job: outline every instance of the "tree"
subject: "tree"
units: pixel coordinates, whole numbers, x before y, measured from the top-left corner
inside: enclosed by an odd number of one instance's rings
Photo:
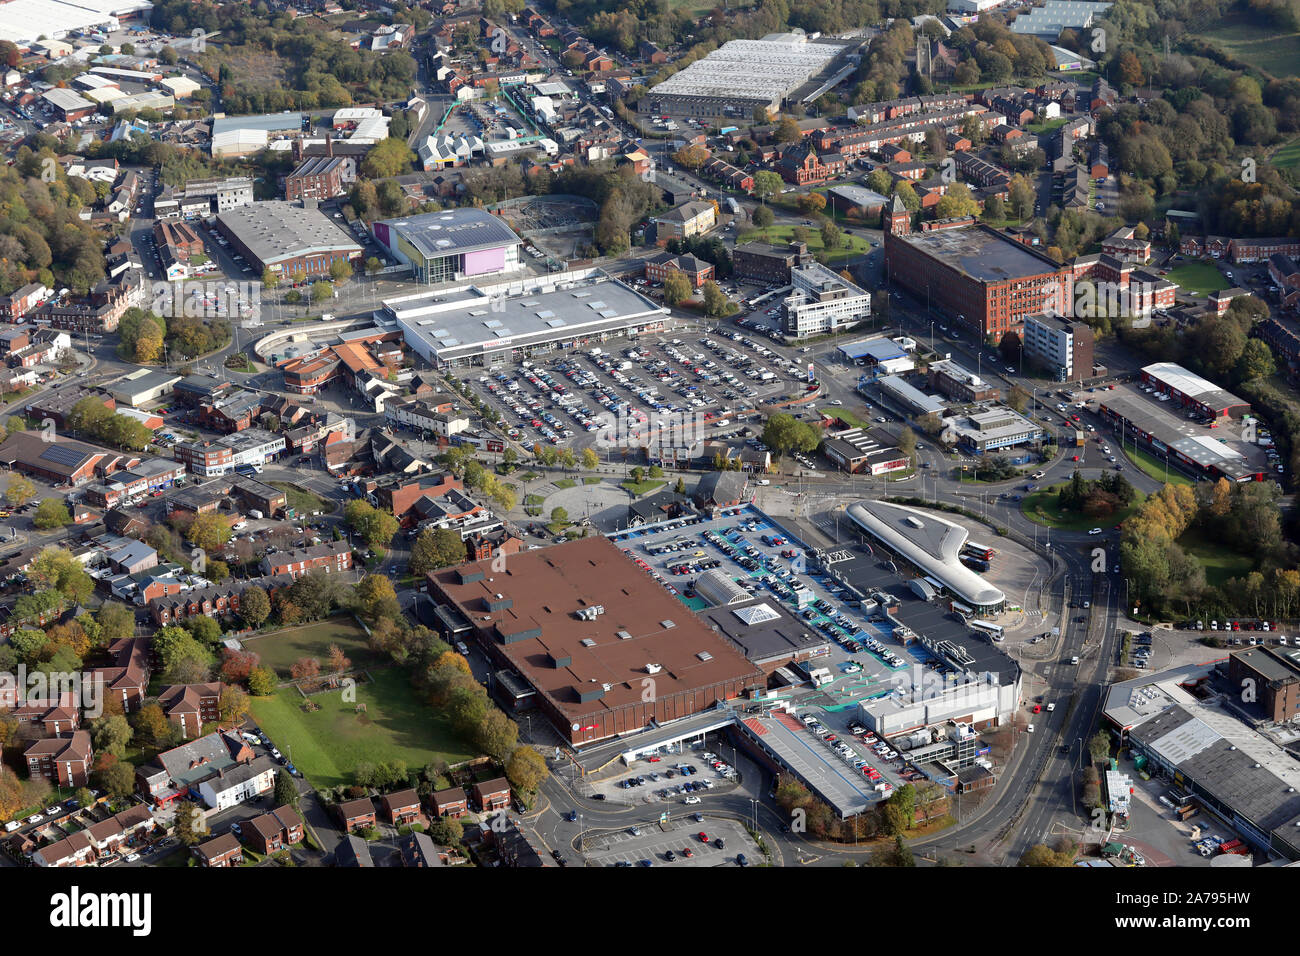
[[[1101,730],[1089,740],[1089,751],[1094,761],[1103,761],[1108,759],[1110,755],[1111,744],[1109,735],[1105,730]]]
[[[979,212],[979,206],[970,193],[969,187],[962,183],[952,183],[936,205],[936,217],[941,219],[954,218],[966,216],[976,216]]]
[[[475,735],[476,744],[484,753],[501,763],[505,762],[516,749],[518,742],[518,725],[496,707],[490,707],[480,722]]]
[[[292,777],[286,769],[282,768],[277,771],[274,783],[273,798],[275,806],[296,806],[299,799],[299,793]]]
[[[312,303],[316,304],[333,298],[334,292],[331,283],[324,281],[318,281],[311,284],[310,295],[310,299]]]
[[[163,747],[170,743],[174,734],[173,727],[157,702],[145,705],[133,716],[136,738],[157,747]]]
[[[837,250],[843,245],[843,237],[840,228],[832,222],[828,221],[820,227],[820,234],[824,247],[828,252]]]
[[[1136,87],[1141,87],[1145,83],[1144,73],[1136,55],[1130,50],[1126,50],[1120,56],[1118,63],[1119,76],[1122,83]]]
[[[113,715],[100,718],[90,723],[92,742],[97,753],[107,753],[119,758],[125,755],[126,748],[132,739],[133,731],[125,717],[121,715]]]
[[[328,649],[327,658],[327,667],[330,673],[335,674],[340,674],[348,670],[351,666],[351,661],[337,644],[331,644]]]
[[[796,202],[797,207],[802,214],[809,216],[822,213],[826,206],[826,199],[824,194],[814,192],[798,196]]]
[[[11,473],[8,479],[5,491],[5,499],[8,504],[14,507],[18,507],[24,504],[35,496],[36,490],[32,482],[21,475],[16,473]]]
[[[362,540],[370,547],[384,547],[390,542],[398,527],[398,521],[390,514],[377,510],[367,502],[357,499],[348,502],[344,510],[345,520],[349,528],[361,536]]]
[[[780,193],[783,187],[783,181],[778,173],[767,170],[760,170],[754,174],[754,194],[762,201]]]
[[[377,144],[366,153],[361,165],[361,174],[368,179],[385,179],[410,171],[415,160],[415,155],[403,140],[392,137],[388,137]]]
[[[1235,376],[1238,382],[1245,382],[1269,378],[1276,373],[1276,365],[1272,352],[1261,339],[1251,338],[1246,341],[1235,367]]]
[[[353,271],[351,266],[346,260],[338,259],[331,263],[329,273],[332,281],[337,285],[343,283],[352,276]]]
[[[223,635],[223,628],[214,618],[203,615],[199,615],[188,620],[184,625],[196,642],[202,645],[213,645],[221,642]]]
[[[255,586],[247,588],[240,593],[239,613],[245,624],[255,629],[260,627],[269,617],[271,610],[271,605],[266,590]]]
[[[909,458],[913,455],[916,449],[917,439],[915,432],[909,427],[904,427],[899,436],[898,445],[900,450]]]
[[[175,817],[175,835],[184,846],[191,847],[207,839],[209,834],[203,811],[198,805],[183,799],[177,806]]]
[[[732,303],[716,282],[710,279],[702,288],[706,314],[712,317],[726,315]]]
[[[187,537],[198,547],[207,552],[218,551],[228,543],[232,534],[232,522],[229,516],[213,511],[200,514],[194,518],[187,532]]]
[[[58,499],[43,499],[34,514],[32,520],[33,525],[38,529],[45,530],[63,527],[70,523],[72,519],[68,509],[64,503]]]
[[[228,724],[238,725],[247,717],[250,704],[248,695],[240,688],[236,686],[225,686],[219,695],[218,714],[221,721]]]
[[[680,166],[693,170],[698,170],[708,158],[708,152],[703,146],[688,145],[672,154],[672,160]]]
[[[595,451],[589,446],[582,449],[581,460],[583,469],[588,471],[595,470],[599,464],[599,457]]]
[[[505,771],[508,780],[517,791],[535,792],[550,774],[545,759],[531,746],[524,745],[516,748],[508,760]]]
[[[128,761],[114,760],[111,764],[96,772],[95,777],[98,787],[103,790],[114,800],[125,800],[131,797],[135,789],[135,781],[134,768]]]
[[[770,207],[763,205],[753,211],[752,220],[753,224],[758,228],[766,230],[774,223],[775,215]]]
[[[466,547],[458,532],[448,529],[425,528],[417,538],[412,548],[408,568],[412,575],[421,576],[433,570],[462,563],[467,559]]]
[[[108,601],[99,610],[96,615],[96,621],[100,628],[100,639],[105,644],[110,644],[115,641],[133,636],[135,631],[135,618],[130,609],[120,602]]]
[[[1008,394],[1007,404],[1019,413],[1024,413],[1031,398],[1031,393],[1019,385],[1014,385]]]
[[[671,305],[677,305],[692,298],[693,292],[690,279],[679,269],[671,269],[665,274],[663,284],[664,301]]]
[[[1033,214],[1036,200],[1033,186],[1025,176],[1017,174],[1013,176],[1009,185],[1009,197],[1011,208],[1016,218],[1020,220],[1028,219]]]
[[[266,666],[260,666],[253,669],[249,676],[249,690],[252,695],[262,697],[271,695],[275,693],[277,682],[274,671]]]

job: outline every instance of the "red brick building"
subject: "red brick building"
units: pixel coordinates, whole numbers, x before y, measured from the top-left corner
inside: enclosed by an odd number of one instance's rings
[[[228,868],[243,865],[242,846],[233,834],[227,833],[214,839],[195,846],[193,851],[201,866],[209,868]]]
[[[346,542],[327,542],[287,552],[278,552],[265,556],[260,564],[263,574],[272,576],[285,575],[295,579],[314,570],[323,570],[327,572],[340,572],[352,568],[352,550]]]
[[[203,684],[173,685],[164,689],[159,695],[158,702],[169,721],[178,728],[183,739],[201,736],[203,724],[218,721],[218,707],[223,685],[219,681]]]
[[[55,737],[38,741],[23,752],[31,778],[43,777],[60,786],[67,787],[82,787],[88,784],[93,754],[90,733],[81,729]]]
[[[1006,331],[1020,331],[1025,316],[1048,311],[1062,311],[1073,299],[1073,269],[984,225],[964,225],[949,229],[933,222],[927,230],[916,235],[902,225],[885,233],[886,263],[889,277],[985,341],[997,342]]]
[[[415,789],[406,789],[394,793],[383,795],[380,799],[380,805],[387,820],[396,826],[408,825],[419,821],[422,815],[420,799]]]
[[[469,812],[467,796],[462,788],[451,788],[434,792],[431,797],[432,806],[435,815],[456,818],[462,817]]]
[[[681,272],[690,280],[693,289],[698,289],[714,277],[714,268],[712,264],[688,254],[677,256],[665,252],[645,260],[645,277],[652,282],[663,282],[667,275],[675,271]]]
[[[334,812],[342,827],[347,832],[375,826],[376,822],[376,813],[372,800],[368,797],[337,804],[334,808]]]
[[[244,835],[259,853],[269,854],[301,842],[304,837],[304,824],[299,812],[292,807],[285,805],[257,817],[250,821]]]
[[[475,784],[472,790],[475,803],[483,813],[506,809],[510,806],[511,792],[509,784],[505,777],[501,777]]]
[[[774,168],[786,182],[796,185],[818,185],[838,176],[843,175],[847,167],[844,157],[838,153],[830,152],[819,155],[814,147],[807,142],[788,146],[782,153]]]

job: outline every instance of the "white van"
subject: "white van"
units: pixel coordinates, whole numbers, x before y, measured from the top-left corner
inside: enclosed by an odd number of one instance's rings
[[[770,479],[759,479],[755,484],[762,486],[767,486],[771,484]]]

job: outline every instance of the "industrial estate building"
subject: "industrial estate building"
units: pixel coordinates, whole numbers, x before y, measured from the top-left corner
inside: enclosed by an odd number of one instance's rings
[[[1168,777],[1191,802],[1221,820],[1256,849],[1292,862],[1300,858],[1300,772],[1291,753],[1255,729],[1279,720],[1289,706],[1300,664],[1286,648],[1269,649],[1250,647],[1233,654],[1226,663],[1182,667],[1117,683],[1107,689],[1103,712],[1121,746],[1132,753],[1136,770]],[[1252,677],[1262,682],[1255,702],[1243,702],[1241,678]],[[1271,695],[1265,684],[1281,684]],[[1273,701],[1260,712],[1260,701]]]
[[[362,254],[363,248],[321,211],[281,201],[269,201],[230,209],[216,216],[216,228],[257,273],[266,271],[291,276],[300,273],[309,278],[326,278],[335,262],[349,262]]]
[[[1151,451],[1158,460],[1166,461],[1173,467],[1199,477],[1214,479],[1222,477],[1235,482],[1262,480],[1265,466],[1252,462],[1239,451],[1205,431],[1204,425],[1192,422],[1169,407],[1171,399],[1161,402],[1153,399],[1132,385],[1121,384],[1098,400],[1098,413],[1121,437],[1121,441],[1134,443]]]
[[[450,607],[466,622],[467,630],[497,666],[515,671],[536,693],[536,703],[563,739],[575,744],[586,744],[708,710],[719,701],[735,699],[762,681],[759,670],[603,536],[596,536],[513,556],[506,571],[493,570],[490,561],[475,562],[429,573],[429,592],[436,602]]]
[[[984,340],[997,342],[1006,331],[1020,331],[1026,317],[1062,307],[1072,301],[1073,279],[1071,266],[1059,264],[1044,254],[985,225],[964,225],[952,228],[937,228],[919,232],[885,232],[885,252],[889,278]]]
[[[651,89],[638,103],[639,112],[675,116],[750,117],[758,107],[774,111],[801,86],[825,70],[846,48],[845,44],[814,41],[802,35],[774,34],[759,40],[732,40]]]
[[[604,341],[608,338],[662,330],[669,310],[599,272],[589,273],[558,273],[503,287],[486,288],[470,285],[385,300],[383,313],[402,330],[407,347],[435,367],[475,364],[487,365],[502,359],[514,361],[534,353]]]
[[[1157,363],[1140,369],[1141,382],[1162,395],[1166,395],[1183,407],[1207,418],[1240,418],[1251,410],[1250,403],[1234,395],[1180,366],[1173,363]]]
[[[400,261],[412,265],[416,281],[431,284],[454,281],[465,278],[514,272],[520,269],[520,239],[502,219],[478,208],[459,208],[450,210],[376,222],[372,228],[376,239]]]

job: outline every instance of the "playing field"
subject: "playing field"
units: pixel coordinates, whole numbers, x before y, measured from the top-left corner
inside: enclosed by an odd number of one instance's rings
[[[1284,145],[1271,155],[1270,161],[1276,168],[1294,168],[1300,165],[1300,137]]]
[[[337,644],[351,661],[352,669],[360,669],[388,663],[369,649],[365,633],[351,616],[341,615],[299,627],[289,628],[243,641],[244,648],[259,655],[261,663],[274,669],[281,679],[289,680],[291,665],[301,657],[314,657],[324,665],[331,644]]]
[[[304,699],[295,688],[283,688],[273,697],[252,699],[252,713],[262,729],[314,786],[336,786],[352,782],[352,771],[363,761],[373,764],[403,761],[413,769],[441,760],[454,764],[474,756],[446,721],[417,696],[403,669],[372,670],[373,681],[356,685],[356,702],[344,702],[342,692],[320,693],[311,698],[322,709],[310,713],[303,710]]]
[[[1198,37],[1220,47],[1243,62],[1280,78],[1296,75],[1300,67],[1300,33],[1281,33],[1261,18],[1253,21],[1245,15],[1227,17]]]
[[[1167,278],[1185,291],[1197,295],[1206,295],[1227,288],[1231,285],[1215,266],[1202,262],[1184,262],[1169,271]]]

